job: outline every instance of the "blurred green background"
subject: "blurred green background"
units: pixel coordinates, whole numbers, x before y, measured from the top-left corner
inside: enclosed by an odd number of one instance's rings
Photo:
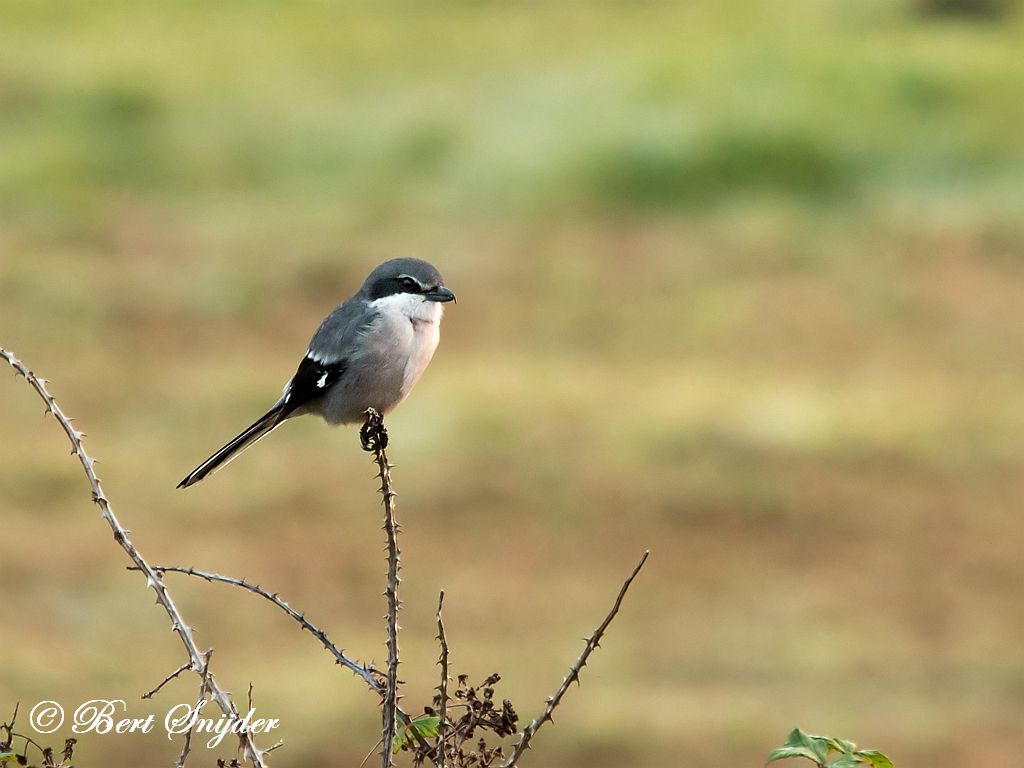
[[[1024,747],[1024,460],[1024,55],[1024,19],[1011,3],[889,0],[624,2],[5,2],[0,10],[0,343],[27,359],[86,432],[114,506],[147,558],[243,575],[279,590],[358,658],[383,660],[383,541],[372,470],[352,430],[298,420],[206,483],[182,493],[175,482],[272,403],[321,317],[383,258],[412,254],[437,262],[460,301],[447,312],[444,339],[426,378],[390,422],[404,536],[403,675],[410,712],[425,704],[436,675],[433,615],[438,589],[446,589],[453,672],[504,674],[500,689],[528,719],[539,711],[644,547],[652,558],[595,659],[524,766],[758,766],[794,725],[884,749],[900,766],[1019,766]],[[179,644],[99,519],[62,436],[22,381],[0,383],[0,666],[0,717],[18,701],[124,698],[136,717],[195,698],[195,679],[175,680],[151,703],[137,698],[183,661]],[[274,766],[355,766],[377,739],[375,699],[296,626],[254,596],[168,576],[224,686],[242,696],[251,680],[259,713],[284,720]],[[173,764],[179,745],[156,735],[82,738],[77,765]]]

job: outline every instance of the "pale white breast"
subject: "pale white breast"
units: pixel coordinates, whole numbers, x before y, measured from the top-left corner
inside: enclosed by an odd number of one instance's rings
[[[389,353],[399,357],[395,362],[401,369],[398,399],[404,399],[421,376],[429,363],[439,342],[443,305],[439,302],[429,301],[418,295],[402,293],[384,297],[371,302],[371,307],[379,311],[385,324],[390,327],[390,335],[394,345]]]

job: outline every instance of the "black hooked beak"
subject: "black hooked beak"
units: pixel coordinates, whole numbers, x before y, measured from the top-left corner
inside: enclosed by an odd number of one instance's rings
[[[456,296],[451,290],[444,286],[439,286],[423,294],[426,299],[430,301],[446,303],[449,302],[456,301]]]

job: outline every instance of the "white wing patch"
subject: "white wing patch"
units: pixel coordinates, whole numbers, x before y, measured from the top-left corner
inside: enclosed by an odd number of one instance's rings
[[[328,377],[328,373],[326,371],[319,379],[315,385],[319,388],[324,388],[326,385]]]

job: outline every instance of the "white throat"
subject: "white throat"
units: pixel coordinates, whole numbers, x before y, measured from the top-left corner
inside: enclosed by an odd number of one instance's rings
[[[420,295],[407,293],[399,293],[383,297],[370,302],[370,307],[390,317],[403,316],[415,325],[424,324],[438,324],[443,314],[443,307],[441,303],[429,300]]]

